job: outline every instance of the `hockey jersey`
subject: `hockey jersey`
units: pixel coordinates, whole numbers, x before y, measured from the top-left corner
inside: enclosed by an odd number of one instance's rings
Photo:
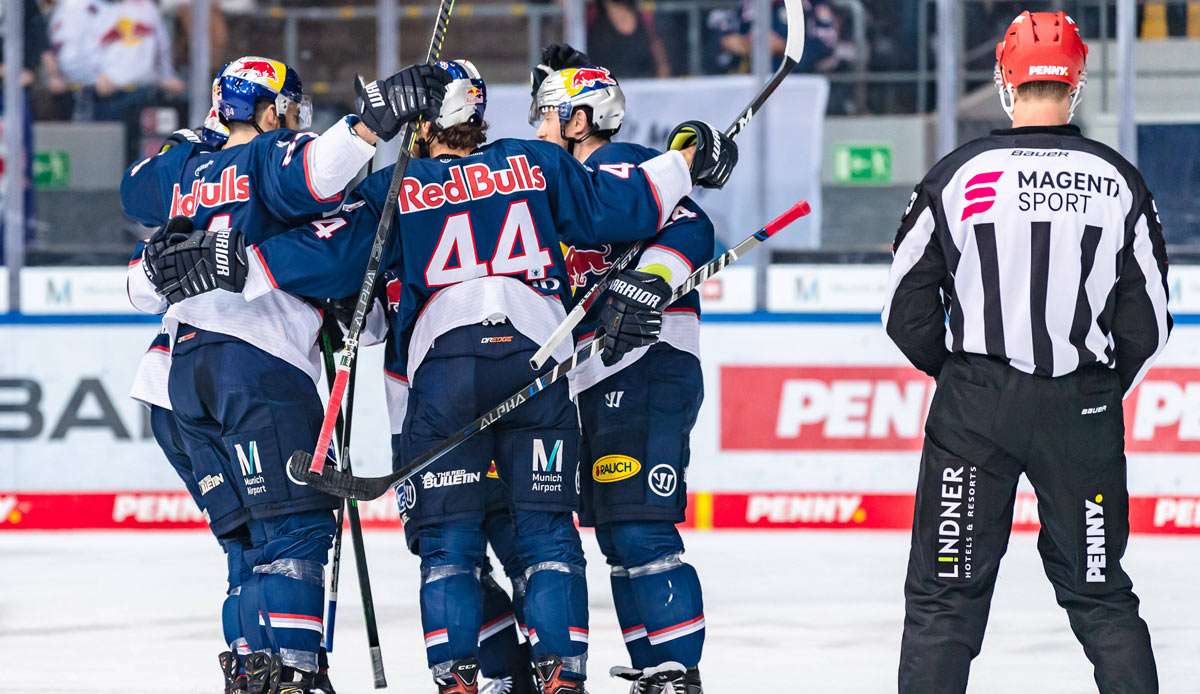
[[[536,141],[500,139],[467,156],[414,160],[409,164],[397,203],[398,243],[391,243],[383,263],[385,289],[391,315],[387,366],[393,429],[398,431],[401,392],[392,390],[406,387],[436,337],[455,328],[491,320],[506,320],[535,342],[543,342],[564,317],[570,285],[561,251],[561,242],[596,244],[631,241],[652,236],[669,219],[676,204],[692,187],[687,167],[678,153],[669,153],[619,171],[588,170],[555,145]],[[274,288],[308,297],[343,296],[358,291],[392,173],[391,166],[367,178],[349,197],[341,214],[268,239],[254,246],[245,292],[248,301],[271,295]],[[570,357],[571,346],[564,344],[553,355],[560,360]]]
[[[712,259],[715,248],[715,233],[711,220],[692,199],[685,197],[675,206],[658,235],[651,240],[630,268],[651,268],[666,276],[672,289],[679,287],[696,268]],[[580,299],[612,266],[629,248],[630,243],[609,243],[591,246],[580,243],[567,247],[565,254],[574,300]],[[699,357],[699,332],[700,304],[698,291],[691,291],[665,309],[660,341]],[[596,150],[584,164],[598,171],[619,175],[658,155],[654,149],[631,143],[609,143]],[[573,397],[640,359],[650,348],[646,347],[633,350],[612,366],[606,366],[598,359],[586,360],[573,372],[570,381]],[[594,309],[574,331],[576,342],[581,343],[593,337],[598,326],[599,311]]]
[[[373,154],[375,149],[352,132],[353,117],[346,118],[321,135],[276,129],[243,144],[212,152],[194,143],[179,144],[163,153],[133,164],[120,185],[124,211],[145,226],[159,226],[178,214],[192,218],[195,227],[211,230],[235,228],[243,233],[248,243],[256,243],[339,209],[344,188]],[[314,345],[321,318],[317,310],[305,302],[281,292],[247,301],[229,292],[215,291],[196,296],[169,307],[154,291],[138,262],[133,262],[127,277],[130,299],[137,309],[150,313],[166,311],[165,325],[172,336],[180,322],[236,337],[306,371],[316,382],[320,375],[319,359]]]

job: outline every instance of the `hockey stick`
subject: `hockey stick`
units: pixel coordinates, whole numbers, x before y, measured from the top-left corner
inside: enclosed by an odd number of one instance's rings
[[[788,30],[783,61],[772,77],[724,132],[728,137],[735,138],[743,131],[772,94],[793,70],[802,56],[805,44],[806,26],[802,0],[787,0],[785,4]],[[531,359],[530,364],[534,370],[541,369],[558,345],[571,334],[610,282],[640,253],[647,241],[643,240],[634,243],[593,286],[575,306]]]
[[[417,131],[413,123],[407,123],[399,134],[403,145],[397,159],[377,228],[357,302],[342,351],[339,355],[335,376],[316,445],[313,452],[311,470],[319,475],[324,468],[329,446],[357,352],[359,339],[373,298],[374,288],[396,209],[398,195],[415,143]],[[455,0],[441,0],[426,59],[427,63],[439,60]]]
[[[337,530],[331,574],[331,585],[327,611],[325,648],[327,652],[332,652],[337,603],[337,591],[340,575],[341,544],[343,529],[343,514],[349,514],[352,543],[354,547],[356,568],[363,607],[375,688],[380,689],[388,687],[383,664],[379,633],[369,576],[361,520],[356,499],[349,499],[339,510],[337,518]],[[352,474],[350,459],[350,438],[353,413],[356,374],[352,371],[349,380],[345,415],[343,420],[340,410],[337,424],[339,444],[338,468],[348,474]],[[322,329],[322,349],[327,380],[334,374],[332,350],[327,333]]]
[[[328,467],[322,474],[312,473],[309,465],[310,455],[304,451],[296,451],[288,463],[293,475],[318,490],[338,496],[367,500],[380,497],[391,487],[420,472],[476,434],[488,427],[564,377],[582,362],[600,352],[603,342],[602,335],[598,335],[584,344],[566,361],[559,364],[454,434],[434,449],[426,452],[400,470],[382,477],[360,478]],[[699,268],[674,290],[668,304],[677,300],[796,220],[811,212],[807,201],[800,201],[731,249]]]

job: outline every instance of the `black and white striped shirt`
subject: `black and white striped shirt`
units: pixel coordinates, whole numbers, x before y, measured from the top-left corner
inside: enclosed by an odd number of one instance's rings
[[[938,163],[916,188],[896,238],[884,322],[888,334],[915,366],[935,377],[950,352],[962,352],[999,357],[1023,372],[1050,377],[1067,374],[1095,362],[1116,369],[1127,392],[1138,382],[1165,344],[1173,322],[1167,310],[1167,257],[1156,206],[1138,171],[1111,148],[1083,137],[1075,126],[1004,129],[961,147]]]

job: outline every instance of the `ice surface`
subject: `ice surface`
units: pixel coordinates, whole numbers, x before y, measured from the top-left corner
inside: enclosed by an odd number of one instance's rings
[[[224,591],[224,560],[215,542],[206,533],[13,533],[0,535],[0,681],[8,692],[40,692],[219,692],[216,653],[222,648],[218,614]],[[894,691],[902,614],[902,584],[908,545],[908,533],[814,532],[718,532],[689,534],[687,559],[697,566],[704,586],[708,632],[703,670],[709,694],[759,694],[793,692],[876,694]],[[1096,692],[1089,666],[1044,578],[1031,534],[1015,535],[997,587],[987,641],[972,673],[972,694],[1066,694]],[[1200,594],[1194,580],[1200,565],[1200,540],[1134,536],[1126,559],[1155,642],[1163,693],[1200,692]],[[416,609],[417,564],[396,532],[370,532],[367,542],[390,692],[431,692]],[[591,693],[625,694],[625,687],[605,675],[609,665],[626,662],[610,600],[606,569],[590,534],[586,536],[591,592]],[[332,677],[341,694],[372,692],[355,572],[347,542]]]

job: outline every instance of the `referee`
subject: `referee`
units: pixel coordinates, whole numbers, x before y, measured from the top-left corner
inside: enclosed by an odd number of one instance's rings
[[[1018,477],[1025,472],[1036,493],[1042,528],[1037,542],[1046,573],[1090,662],[1101,694],[1158,692],[1157,676],[1149,635],[1128,575],[1121,565],[1129,531],[1122,398],[1137,384],[1165,344],[1173,322],[1167,311],[1167,258],[1155,204],[1138,171],[1111,148],[1085,138],[1069,123],[1085,80],[1086,47],[1073,21],[1062,12],[1021,13],[997,47],[996,81],[1013,126],[965,145],[938,162],[916,189],[897,235],[884,321],[888,335],[916,367],[937,379],[937,391],[927,419],[905,591],[906,611],[899,669],[901,694],[963,693],[971,661],[980,651],[997,573],[1008,544]]]

